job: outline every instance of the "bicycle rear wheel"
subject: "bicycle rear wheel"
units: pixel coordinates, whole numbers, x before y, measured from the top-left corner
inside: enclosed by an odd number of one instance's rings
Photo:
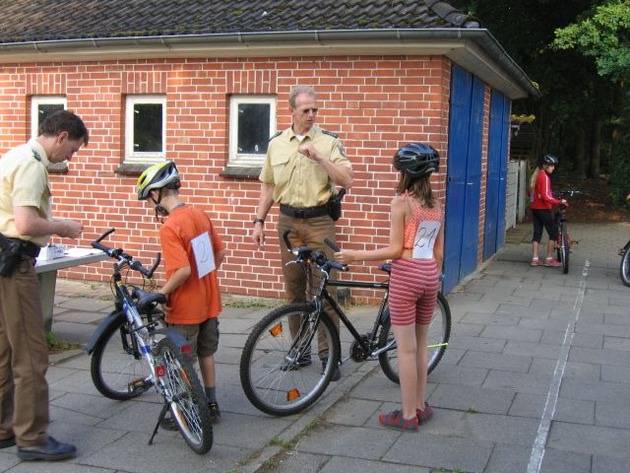
[[[167,395],[172,417],[176,423],[180,432],[188,446],[195,452],[199,454],[204,454],[209,451],[213,443],[213,431],[210,413],[207,400],[198,377],[188,356],[181,353],[179,347],[168,337],[159,341],[156,348],[156,355],[163,360],[165,368],[161,383]]]
[[[108,326],[94,347],[91,360],[91,377],[96,388],[103,396],[116,400],[127,400],[138,396],[145,392],[153,385],[150,376],[147,376],[147,369],[130,330],[127,320],[121,317],[118,323]]]
[[[451,329],[451,316],[450,307],[446,298],[441,292],[439,292],[433,317],[430,324],[428,332],[428,373],[432,372],[441,360],[448,345]],[[385,375],[393,382],[399,384],[399,372],[396,347],[379,355],[379,363]],[[391,320],[389,314],[389,306],[386,306],[384,310],[386,315],[380,331],[378,347],[382,347],[386,346],[394,338],[391,328]]]
[[[561,223],[560,228],[561,236],[560,259],[562,265],[563,273],[567,275],[569,268],[570,248],[570,244],[567,227],[565,223]]]
[[[269,313],[254,327],[245,344],[240,361],[240,378],[243,389],[250,402],[258,409],[268,414],[282,416],[301,412],[316,401],[323,393],[328,385],[338,362],[340,350],[338,331],[328,316],[322,312],[318,314],[314,304],[306,303],[297,303],[278,308]],[[318,332],[325,337],[328,347],[328,357],[323,361],[316,355]],[[293,335],[288,322],[292,319],[296,326]]]
[[[627,244],[625,248],[624,248],[620,266],[620,276],[622,281],[625,286],[630,286],[630,248]]]

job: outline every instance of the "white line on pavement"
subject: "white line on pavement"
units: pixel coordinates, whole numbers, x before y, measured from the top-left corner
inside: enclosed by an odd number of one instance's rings
[[[527,473],[539,473],[545,453],[545,447],[548,437],[552,420],[555,413],[559,392],[575,330],[582,308],[586,287],[586,283],[590,266],[590,261],[586,260],[583,269],[579,288],[573,308],[575,315],[574,320],[568,324],[563,341],[543,412],[528,464]]]

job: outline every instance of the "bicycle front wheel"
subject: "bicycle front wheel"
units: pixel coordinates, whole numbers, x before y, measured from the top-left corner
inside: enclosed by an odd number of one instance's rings
[[[264,317],[253,329],[245,344],[240,361],[240,378],[243,389],[250,402],[258,409],[268,414],[282,416],[301,412],[316,401],[323,393],[328,385],[338,362],[340,349],[338,332],[330,318],[323,312],[319,313],[313,303],[296,303],[275,309]],[[318,333],[326,340],[328,348],[328,357],[313,356],[318,348]]]
[[[94,347],[91,360],[91,377],[96,388],[103,396],[116,400],[127,400],[138,396],[147,391],[153,384],[147,373],[147,368],[138,349],[126,319],[121,318],[119,322],[111,325],[106,329]]]
[[[621,279],[624,285],[630,287],[630,247],[627,245],[624,251],[621,261],[620,268],[620,273]]]
[[[446,297],[439,291],[435,310],[428,331],[428,373],[432,372],[441,360],[448,345],[451,329],[451,312]],[[379,363],[386,377],[398,385],[400,381],[396,347],[395,347],[379,355]],[[378,348],[387,346],[393,339],[393,333],[391,329],[391,321],[389,313],[389,305],[384,308],[385,314],[384,321],[380,330]]]
[[[567,274],[569,269],[570,242],[569,239],[568,230],[566,224],[562,223],[560,227],[561,235],[561,249],[560,254],[563,272],[565,274]]]
[[[165,369],[161,381],[167,396],[172,417],[176,423],[180,432],[188,446],[195,452],[203,455],[211,449],[213,441],[213,431],[210,413],[207,400],[198,377],[188,356],[181,353],[180,348],[168,337],[159,341],[156,348],[156,354],[163,361]]]

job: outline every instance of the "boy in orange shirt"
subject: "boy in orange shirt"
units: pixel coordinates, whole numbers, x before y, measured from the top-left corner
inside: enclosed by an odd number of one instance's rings
[[[167,281],[159,291],[167,296],[166,313],[166,323],[184,336],[191,345],[197,356],[213,422],[219,421],[220,413],[216,396],[216,380],[214,355],[219,345],[218,317],[222,309],[217,274],[225,255],[224,245],[216,232],[208,215],[199,209],[181,202],[179,198],[180,178],[174,162],[166,162],[152,166],[144,171],[138,180],[136,188],[139,200],[151,200],[155,207],[156,216],[169,216],[160,229],[160,241],[165,263]]]

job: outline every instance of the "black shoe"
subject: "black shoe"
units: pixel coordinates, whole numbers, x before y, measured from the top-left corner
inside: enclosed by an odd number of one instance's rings
[[[17,452],[18,458],[22,460],[36,460],[53,461],[62,460],[74,457],[77,452],[76,448],[74,445],[62,443],[49,436],[47,440],[42,444],[30,447],[18,447]]]
[[[16,445],[15,436],[13,436],[6,439],[0,439],[0,449],[8,448]]]
[[[339,365],[337,364],[334,369],[331,379],[332,382],[340,380],[341,376],[340,372]],[[322,370],[321,374],[324,374],[325,369],[328,362],[328,358],[322,358]]]
[[[310,366],[312,363],[311,355],[311,351],[309,350],[302,355],[297,361],[296,363],[292,363],[286,362],[284,364],[281,368],[282,371],[293,371],[305,367]]]
[[[217,423],[220,421],[221,415],[218,404],[215,400],[215,402],[209,402],[208,406],[210,413],[210,419],[212,423]]]
[[[166,431],[175,431],[179,430],[177,424],[173,418],[169,414],[169,417],[167,417],[163,418],[160,422],[160,428],[161,428]]]

